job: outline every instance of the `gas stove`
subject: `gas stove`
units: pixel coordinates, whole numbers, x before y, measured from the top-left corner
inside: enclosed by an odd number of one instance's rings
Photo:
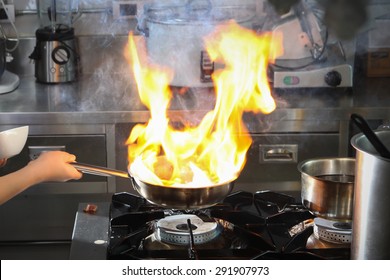
[[[107,216],[102,225],[94,226],[102,217],[102,213],[78,213],[76,220],[71,251],[71,258],[83,259],[78,253],[87,251],[100,252],[101,256],[107,259],[263,259],[350,259],[350,250],[348,242],[337,242],[320,238],[318,232],[322,232],[328,227],[314,224],[315,217],[291,196],[269,191],[261,191],[254,193],[240,191],[231,194],[220,203],[207,209],[183,211],[162,208],[152,204],[143,198],[129,193],[117,193],[112,196],[112,201],[106,206]],[[107,227],[102,237],[92,237],[90,251],[87,247],[86,236],[91,236],[87,231],[96,235],[97,230]],[[95,258],[92,252],[87,258]],[[342,230],[347,230],[345,224]],[[81,237],[81,231],[85,236]]]

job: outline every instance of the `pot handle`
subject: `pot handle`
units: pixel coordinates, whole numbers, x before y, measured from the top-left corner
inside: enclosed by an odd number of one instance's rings
[[[79,171],[83,173],[95,175],[100,176],[111,177],[113,176],[125,178],[130,178],[129,174],[126,172],[120,170],[112,169],[104,167],[82,163],[76,162],[71,162],[69,163]]]
[[[147,38],[148,36],[149,38],[149,30],[145,23],[143,21],[139,21],[142,23],[137,24],[136,29],[140,34]]]
[[[204,11],[205,15],[209,14],[212,8],[212,4],[210,0],[189,0],[186,5],[186,8],[187,14],[190,14],[194,12]]]
[[[149,38],[149,29],[147,25],[146,16],[144,13],[140,13],[142,14],[138,17],[138,19],[136,27],[136,31],[138,32],[143,36],[147,38],[148,36]]]

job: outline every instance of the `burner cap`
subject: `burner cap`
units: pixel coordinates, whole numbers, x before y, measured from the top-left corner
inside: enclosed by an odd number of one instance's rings
[[[327,220],[322,218],[315,218],[314,221],[314,229],[313,227],[315,237],[322,240],[333,243],[340,244],[350,244],[352,239],[352,229],[351,222],[343,222]]]
[[[220,232],[219,225],[215,222],[205,222],[197,216],[188,214],[181,215],[175,215],[166,217],[158,221],[156,225],[157,229],[156,233],[156,237],[159,241],[171,244],[178,245],[190,245],[190,235],[187,220],[190,219],[191,223],[191,227],[193,234],[195,244],[202,244],[208,242],[218,236]]]

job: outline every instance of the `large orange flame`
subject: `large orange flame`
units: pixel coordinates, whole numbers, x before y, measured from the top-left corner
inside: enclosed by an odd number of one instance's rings
[[[275,103],[271,95],[267,77],[267,66],[269,61],[281,54],[281,42],[269,33],[259,35],[252,31],[243,28],[233,21],[217,26],[214,32],[205,38],[206,49],[211,59],[217,63],[224,65],[223,69],[216,70],[212,77],[214,82],[216,95],[216,104],[214,110],[207,113],[197,127],[188,127],[178,130],[169,125],[167,112],[172,94],[169,88],[169,84],[173,75],[170,70],[150,65],[145,61],[141,62],[133,36],[130,33],[127,50],[129,54],[129,61],[132,65],[141,100],[150,111],[151,115],[148,124],[138,124],[133,128],[127,141],[129,166],[130,173],[144,181],[153,184],[169,186],[175,185],[196,186],[207,186],[230,181],[236,179],[245,164],[247,152],[251,144],[251,139],[242,120],[243,113],[250,111],[256,113],[271,113],[275,108]]]

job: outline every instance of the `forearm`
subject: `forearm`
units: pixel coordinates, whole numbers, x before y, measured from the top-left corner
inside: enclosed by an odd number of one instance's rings
[[[28,188],[39,183],[48,181],[63,182],[73,179],[77,180],[81,178],[82,174],[72,166],[68,162],[74,162],[76,159],[74,155],[60,151],[49,151],[41,154],[38,159],[32,161],[25,167],[17,171],[2,177],[0,177],[0,205]]]
[[[43,181],[43,178],[40,178],[39,173],[36,172],[32,166],[28,165],[27,166],[17,171],[4,176],[0,178],[0,205],[7,201],[18,194],[22,192],[28,188]]]

